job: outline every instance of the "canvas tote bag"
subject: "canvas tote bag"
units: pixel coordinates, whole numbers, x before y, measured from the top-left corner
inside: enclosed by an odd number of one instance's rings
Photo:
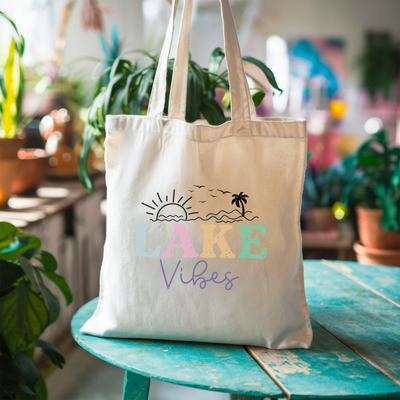
[[[299,217],[306,162],[305,120],[290,118],[256,118],[243,67],[233,19],[228,0],[221,0],[224,38],[231,93],[232,120],[218,126],[185,123],[185,117],[190,21],[192,0],[185,0],[178,49],[170,97],[169,117],[163,117],[166,86],[167,65],[173,34],[177,1],[173,1],[172,12],[153,87],[147,116],[121,115],[107,116],[105,150],[107,191],[107,231],[100,282],[100,296],[96,312],[82,327],[81,332],[104,337],[160,339],[211,342],[263,346],[276,349],[309,347],[313,338],[304,291],[301,239]]]

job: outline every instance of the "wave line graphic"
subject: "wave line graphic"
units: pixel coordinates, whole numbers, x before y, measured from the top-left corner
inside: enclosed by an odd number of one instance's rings
[[[214,218],[217,223],[229,223],[240,222],[244,221],[240,218],[243,218],[249,222],[253,221],[255,219],[259,216],[255,216],[251,219],[244,217],[241,216],[236,218],[232,218],[226,215],[224,215],[219,218],[217,218],[214,216],[204,219],[205,218],[198,217],[194,219],[190,219],[184,220],[183,218],[181,219],[173,219],[175,218],[167,219],[160,219],[156,220],[154,219],[150,219],[150,221],[155,222],[159,221],[160,222],[182,222],[180,221],[186,222],[190,222],[198,220],[207,221],[208,221]],[[225,221],[224,219],[223,221],[224,216],[230,220]]]
[[[224,210],[219,211],[217,214],[213,213],[210,213],[205,216],[208,217],[210,215],[217,216],[224,211],[225,215],[233,214],[231,213],[238,212],[241,216],[241,212],[237,209],[233,209],[232,211],[228,212]],[[246,211],[245,214],[250,213],[252,213],[252,211]]]

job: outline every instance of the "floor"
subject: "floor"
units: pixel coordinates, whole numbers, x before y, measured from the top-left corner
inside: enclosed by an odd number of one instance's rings
[[[92,355],[76,345],[67,353],[66,360],[66,364],[62,370],[56,369],[46,378],[46,382],[48,391],[48,400],[121,400],[122,396],[124,375],[124,371],[103,361]],[[229,400],[229,395],[224,393],[200,390],[171,384],[152,379],[150,387],[149,400]]]

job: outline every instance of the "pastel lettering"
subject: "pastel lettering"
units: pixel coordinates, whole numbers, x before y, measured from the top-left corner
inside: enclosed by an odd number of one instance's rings
[[[260,236],[256,235],[254,239],[251,238],[252,231],[258,231],[264,238],[266,235],[266,231],[264,225],[239,225],[238,227],[240,230],[242,235],[241,244],[241,251],[237,258],[254,259],[259,259],[263,260],[266,256],[267,252],[267,248],[263,248],[261,252],[257,254],[251,253],[251,245],[254,244],[256,248],[260,246]]]
[[[133,256],[142,257],[158,257],[161,250],[161,245],[157,246],[155,250],[151,253],[147,252],[146,249],[146,232],[150,225],[150,223],[134,223],[133,225],[136,229],[136,250]]]
[[[190,238],[189,234],[185,225],[177,223],[178,224],[173,224],[174,228],[174,232],[172,236],[167,249],[162,255],[162,257],[173,257],[171,250],[174,248],[179,248],[184,250],[182,257],[187,258],[194,258],[199,256],[195,251]],[[180,243],[174,242],[179,235]]]
[[[217,258],[213,250],[214,245],[218,245],[221,252],[220,258],[236,258],[235,254],[232,253],[226,240],[224,236],[225,233],[233,228],[233,226],[222,226],[218,234],[214,236],[214,231],[217,225],[211,224],[204,224],[200,225],[204,233],[203,251],[199,257],[206,258]]]

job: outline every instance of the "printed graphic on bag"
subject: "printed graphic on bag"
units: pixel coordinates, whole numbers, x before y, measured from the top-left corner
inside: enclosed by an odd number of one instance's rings
[[[193,185],[194,189],[188,192],[197,194],[198,209],[208,201],[207,209],[212,208],[212,202],[217,198],[223,197],[227,204],[227,210],[218,210],[214,213],[205,213],[193,210],[194,195],[184,196],[176,196],[175,188],[170,195],[162,196],[157,191],[157,196],[149,202],[140,203],[146,207],[146,212],[151,222],[173,222],[174,231],[167,248],[160,256],[162,246],[157,246],[153,252],[149,253],[146,249],[146,232],[151,223],[134,223],[137,236],[135,257],[173,258],[173,249],[180,249],[182,258],[203,258],[194,265],[189,280],[183,276],[183,267],[180,268],[180,281],[184,284],[192,283],[195,287],[199,281],[199,288],[204,289],[210,281],[218,284],[225,283],[225,290],[231,290],[233,286],[233,281],[239,277],[230,277],[231,272],[226,272],[224,278],[218,278],[218,272],[214,271],[207,280],[204,275],[208,269],[208,263],[204,259],[217,257],[214,251],[214,245],[218,246],[220,250],[219,258],[264,259],[268,249],[263,247],[259,253],[252,252],[252,243],[256,247],[260,247],[260,236],[265,237],[266,233],[264,225],[246,225],[242,224],[237,226],[241,234],[241,251],[237,256],[233,253],[224,235],[234,227],[230,225],[222,226],[215,232],[217,225],[211,223],[199,225],[203,232],[203,250],[200,255],[195,250],[187,228],[182,222],[191,222],[197,220],[228,224],[258,219],[258,216],[252,216],[252,211],[246,209],[249,196],[242,192],[235,194],[230,191],[214,188],[208,189],[203,185]],[[166,286],[169,290],[181,262],[177,263],[170,279],[167,278],[163,260],[160,258],[160,264]],[[237,208],[230,209],[232,205]]]
[[[244,219],[250,222],[259,217],[257,216],[246,216],[246,214],[252,214],[252,211],[246,211],[245,208],[249,196],[241,192],[238,194],[232,194],[232,198],[228,197],[229,205],[234,205],[238,208],[229,211],[221,210],[215,213],[209,213],[204,216],[193,217],[200,213],[197,211],[192,211],[192,206],[185,206],[193,197],[191,196],[183,201],[184,197],[183,195],[175,202],[175,190],[174,188],[172,196],[166,196],[164,202],[158,192],[156,200],[152,200],[151,205],[143,202],[141,204],[152,210],[145,213],[154,217],[149,220],[153,222],[159,221],[166,222],[195,221],[197,220],[208,221],[213,219],[218,223],[229,223],[240,222]],[[212,201],[213,199],[231,194],[232,192],[219,189],[208,189],[203,185],[192,185],[205,193],[199,203],[203,204]],[[196,190],[189,190],[192,194]]]

